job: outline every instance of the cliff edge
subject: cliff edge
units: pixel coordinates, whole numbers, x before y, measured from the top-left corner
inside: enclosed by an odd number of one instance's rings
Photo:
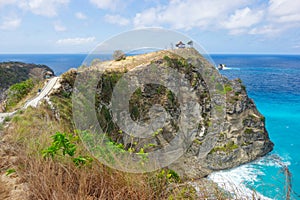
[[[178,133],[178,125],[182,119],[183,108],[175,94],[166,87],[158,83],[150,83],[136,89],[130,97],[129,102],[121,102],[129,105],[130,119],[137,123],[149,123],[151,118],[157,118],[159,124],[165,125],[153,133],[152,137],[138,138],[133,138],[131,133],[122,130],[116,121],[111,103],[114,89],[119,80],[128,72],[135,74],[145,73],[144,69],[152,69],[154,65],[159,68],[169,67],[181,73],[188,80],[189,86],[183,86],[183,90],[190,90],[195,94],[196,102],[199,106],[188,107],[187,113],[200,113],[197,131],[190,135],[184,141],[185,151],[182,156],[169,166],[184,178],[189,179],[204,177],[213,171],[235,167],[254,160],[265,155],[273,149],[273,144],[270,140],[265,125],[265,119],[257,109],[253,100],[249,98],[241,80],[230,80],[220,75],[218,71],[193,48],[163,51],[128,57],[124,60],[118,61],[109,61],[98,63],[88,68],[77,70],[71,70],[63,75],[58,89],[52,93],[53,96],[60,95],[71,97],[73,92],[75,78],[89,70],[89,74],[105,69],[97,85],[94,105],[97,112],[97,118],[100,126],[106,133],[113,143],[120,146],[126,151],[141,152],[153,152],[171,143]],[[153,105],[160,105],[167,113],[169,117],[166,122],[160,121],[159,114],[151,109]],[[84,112],[74,114],[81,116],[84,121],[89,114]],[[219,111],[219,119],[214,118]],[[134,131],[143,133],[143,129]],[[146,73],[152,73],[151,70]],[[140,80],[132,80],[137,82]]]

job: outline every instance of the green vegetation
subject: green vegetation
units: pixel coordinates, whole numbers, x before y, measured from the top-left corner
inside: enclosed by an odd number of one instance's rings
[[[18,62],[2,62],[4,63],[0,63],[0,77],[1,89],[7,90],[5,89],[7,89],[14,84],[19,83],[28,79],[31,78],[39,80],[43,78],[42,76],[41,78],[42,71],[46,70],[47,71],[52,71],[50,68],[44,65],[39,65],[29,64]]]
[[[168,198],[168,200],[183,200],[181,199],[187,200],[191,200],[198,199],[197,192],[195,188],[193,186],[189,185],[184,185],[184,187],[181,187],[173,189],[175,194],[170,195]],[[208,198],[204,198],[202,199],[206,199]]]
[[[163,94],[164,91],[165,93],[166,88],[164,86],[160,85],[157,87],[157,93],[159,94]]]
[[[7,116],[4,118],[4,122],[9,122],[11,119],[11,117]]]
[[[189,64],[186,60],[187,59],[179,58],[170,58],[169,56],[165,56],[163,57],[164,61],[166,61],[167,66],[183,71],[186,73],[190,73],[193,66]]]
[[[9,109],[17,105],[17,103],[29,93],[34,87],[34,83],[32,79],[29,79],[20,83],[17,83],[9,87],[8,91],[7,102],[6,104],[7,108],[8,109]]]
[[[11,168],[9,169],[7,169],[6,172],[6,176],[9,176],[11,174],[16,173],[16,170]]]
[[[220,152],[218,151],[229,153],[233,151],[233,150],[238,148],[238,145],[233,142],[234,141],[229,141],[228,143],[222,146],[217,146],[212,149],[210,153],[211,153]]]
[[[159,173],[158,171],[157,177],[160,179],[165,179],[168,181],[166,182],[173,183],[171,182],[178,183],[181,181],[179,176],[174,170],[170,169],[162,169]]]
[[[67,97],[62,94],[59,94],[63,96],[53,96],[51,97],[51,101],[59,114],[59,115],[56,116],[59,117],[59,118],[61,125],[67,128],[73,126],[72,117],[73,117],[72,106],[72,100],[69,95],[68,97]],[[71,129],[66,129],[69,130]]]
[[[203,142],[202,142],[197,139],[196,139],[192,142],[194,142],[199,145],[202,145]]]
[[[220,138],[225,138],[226,134],[227,133],[221,132],[220,133]]]
[[[97,96],[97,93],[96,96],[96,100],[100,99],[107,103],[109,103],[112,95],[113,90],[118,81],[120,80],[123,74],[124,73],[113,71],[115,72],[107,73],[103,74],[102,79],[103,80],[98,83],[101,84],[97,87],[101,88],[101,96]],[[124,92],[126,92],[125,89]]]
[[[137,98],[142,98],[142,91],[140,87],[134,92],[133,96],[134,95],[137,95]]]
[[[205,123],[206,128],[207,127],[211,127],[212,126],[212,122],[210,120],[206,120]]]
[[[241,85],[241,88],[244,90],[246,90],[246,86],[245,85]]]
[[[213,75],[211,77],[211,81],[214,82],[215,82],[216,77]]]
[[[223,85],[219,83],[217,83],[215,87],[215,88],[217,91],[218,92],[224,94],[224,90],[225,92]]]
[[[93,160],[91,157],[87,156],[78,155],[76,158],[75,155],[79,139],[78,136],[75,136],[71,134],[69,134],[57,132],[57,133],[52,136],[51,137],[53,141],[52,142],[50,146],[42,151],[42,154],[44,158],[50,157],[53,159],[58,156],[63,156],[67,155],[71,157],[73,162],[76,166],[80,166],[88,164],[90,164]]]
[[[167,93],[167,97],[170,104],[173,105],[174,104],[176,99],[175,100],[175,96],[171,90],[168,90]]]
[[[231,92],[233,89],[231,86],[232,85],[227,84],[226,83],[224,87],[225,93]]]
[[[251,144],[250,142],[243,142],[241,146],[247,146]]]
[[[244,132],[246,134],[252,134],[253,133],[253,129],[251,128],[246,128]]]
[[[17,155],[21,157],[17,168],[19,176],[27,182],[30,195],[33,199],[52,199],[54,192],[57,199],[113,199],[117,198],[124,199],[205,199],[211,197],[217,199],[224,199],[210,191],[208,196],[199,197],[194,187],[181,181],[179,175],[171,169],[164,169],[149,173],[139,174],[132,174],[123,172],[107,167],[91,157],[102,158],[110,163],[117,162],[116,156],[127,154],[134,155],[143,167],[149,160],[149,151],[161,145],[157,140],[161,135],[164,129],[159,129],[152,134],[154,140],[139,140],[130,135],[125,139],[125,134],[114,124],[109,106],[111,95],[115,85],[120,79],[122,75],[123,72],[111,72],[104,74],[99,83],[98,87],[100,91],[95,95],[96,105],[91,105],[96,107],[101,128],[107,133],[96,137],[87,131],[77,132],[73,130],[71,92],[62,90],[59,94],[52,94],[51,101],[55,109],[43,103],[39,108],[29,108],[16,114],[11,121],[9,130],[4,129],[11,137],[9,142],[17,146]],[[130,111],[133,119],[138,119],[143,113],[147,112],[148,104],[155,103],[166,103],[169,110],[175,108],[177,99],[173,92],[161,86],[156,87],[148,86],[157,91],[148,102],[140,87],[135,91],[130,100]],[[174,67],[187,72],[192,76],[191,85],[196,86],[199,80],[197,74],[190,73],[192,66],[182,59],[175,59],[165,56],[164,60]],[[223,146],[215,147],[212,152],[222,151],[227,153],[237,149],[239,145],[229,142]],[[72,73],[68,75],[63,75],[64,83],[71,87],[73,86],[76,73]],[[206,127],[213,126],[208,116],[204,117]],[[233,91],[231,87],[224,88],[220,83],[220,91],[227,92]],[[201,140],[195,139],[194,144],[202,145]],[[222,106],[215,108],[219,111],[224,111]],[[83,145],[91,147],[89,153]],[[203,91],[205,96],[209,95],[208,91]],[[225,133],[220,133],[220,137],[225,137]],[[202,195],[204,185],[200,186]],[[12,168],[9,173],[15,173]],[[78,138],[79,134],[84,143]],[[143,97],[145,101],[140,101]],[[208,188],[214,190],[211,186]]]
[[[159,129],[152,134],[154,137],[162,133],[163,131],[163,129],[159,128],[161,129]]]
[[[111,114],[109,110],[106,106],[102,106],[102,107],[99,113],[98,114],[98,119],[99,123],[102,128],[106,132],[110,133],[116,129],[114,122],[113,122]]]
[[[216,111],[220,113],[223,112],[224,107],[221,105],[216,105],[215,107]]]

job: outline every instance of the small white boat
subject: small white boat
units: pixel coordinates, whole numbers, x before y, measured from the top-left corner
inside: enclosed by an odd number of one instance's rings
[[[219,69],[217,70],[222,70],[227,66],[224,64],[219,64],[217,68]]]

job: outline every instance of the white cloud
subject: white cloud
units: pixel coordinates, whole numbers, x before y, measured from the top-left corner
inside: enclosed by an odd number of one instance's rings
[[[90,43],[95,41],[95,37],[91,37],[83,38],[78,37],[76,38],[69,38],[61,39],[56,42],[56,44],[63,45],[81,45]]]
[[[196,27],[204,28],[209,27],[215,27],[219,25],[220,21],[227,17],[233,11],[241,7],[245,7],[248,1],[244,0],[236,0],[226,1],[226,3],[222,0],[209,0],[211,1],[203,0],[182,0],[184,1],[176,0],[171,0],[167,5],[163,6],[159,6],[145,10],[141,13],[137,13],[134,19],[134,23],[136,27],[151,26],[169,25],[173,28],[180,29],[188,29]]]
[[[281,29],[273,27],[275,26],[270,25],[266,25],[261,27],[256,27],[250,30],[249,33],[250,34],[254,34],[254,35],[258,34],[267,35],[275,35],[281,32],[283,30]]]
[[[79,19],[83,20],[87,19],[87,16],[81,12],[77,12],[75,15],[77,19]]]
[[[252,26],[258,23],[262,20],[263,15],[263,11],[254,11],[252,10],[248,7],[247,7],[243,9],[236,10],[234,14],[230,16],[228,20],[222,23],[223,26],[228,29],[234,29],[247,28]]]
[[[11,1],[5,0],[0,0],[0,8],[10,4],[13,4],[17,1],[15,0],[9,0]]]
[[[178,29],[184,29],[188,30],[194,28],[198,28],[204,30],[228,30],[229,34],[244,34],[277,35],[294,27],[300,26],[300,0],[270,0],[266,3],[259,0],[252,1],[242,0],[234,0],[226,1],[226,3],[222,0],[170,0],[165,4],[146,9],[136,14],[133,20],[134,27],[160,26]]]
[[[120,3],[120,1],[118,0],[90,0],[90,2],[96,6],[101,9],[108,9],[113,10],[117,8],[117,7]]]
[[[0,24],[0,29],[5,30],[14,30],[20,26],[21,25],[21,21],[22,21],[20,18],[16,17],[8,17],[4,18],[4,19],[1,25]]]
[[[119,15],[106,15],[105,17],[105,21],[109,22],[107,23],[116,24],[122,26],[128,25],[130,22],[129,20]]]
[[[18,4],[21,9],[30,11],[31,12],[37,15],[52,17],[57,15],[57,9],[61,6],[67,5],[68,4],[70,0],[23,0],[18,2]]]
[[[62,25],[60,21],[56,21],[55,23],[54,21],[54,27],[55,31],[59,32],[63,32],[67,30],[67,28],[63,25]]]
[[[158,16],[161,9],[159,8],[151,8],[147,10],[146,10],[141,13],[137,13],[133,21],[133,22],[136,27],[153,26],[156,24],[157,25],[159,25],[165,22],[161,21],[159,21]]]
[[[270,0],[269,3],[269,9],[268,7],[269,14],[273,21],[285,23],[293,22],[297,22],[300,23],[300,1],[298,0]]]

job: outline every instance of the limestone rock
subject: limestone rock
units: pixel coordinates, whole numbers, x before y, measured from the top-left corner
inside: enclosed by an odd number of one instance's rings
[[[95,101],[92,105],[84,105],[93,108],[97,111],[97,118],[100,126],[116,144],[122,144],[125,150],[153,152],[169,144],[183,132],[184,136],[184,142],[181,146],[186,150],[182,156],[169,166],[184,178],[191,179],[203,177],[216,170],[231,168],[254,160],[265,155],[273,149],[273,144],[270,140],[265,125],[265,119],[258,111],[252,99],[249,98],[241,80],[229,80],[223,76],[193,48],[168,51],[162,51],[136,56],[128,56],[126,60],[102,62],[81,71],[71,70],[62,76],[61,87],[54,94],[63,94],[70,96],[74,91],[74,83],[76,76],[80,73],[96,74],[101,69],[106,69],[98,78],[97,89],[94,95]],[[113,94],[120,95],[128,93],[127,88],[121,89],[115,94],[116,86],[127,73],[131,73],[130,84],[137,85],[142,80],[134,77],[151,77],[144,80],[149,82],[133,89],[128,99],[119,98],[115,103],[121,107],[128,104],[128,108],[115,115],[112,103]],[[156,70],[167,68],[177,71],[183,76],[187,83],[180,82],[181,91],[171,91],[178,83],[176,76],[168,76],[162,73],[158,74]],[[149,125],[155,119],[155,124],[164,125],[158,129],[154,126],[147,132],[142,125]],[[167,86],[159,82],[155,82],[155,76],[160,76],[168,80]],[[83,111],[78,115],[82,115],[82,120],[88,120],[89,116]],[[133,132],[144,135],[146,137],[132,137]],[[180,94],[188,94],[191,100],[186,100]],[[185,122],[185,130],[180,130],[180,123]],[[194,121],[198,123],[195,131],[192,126]],[[123,125],[129,127],[127,131],[122,129]],[[221,116],[218,120],[215,116]],[[193,119],[192,122],[185,119]],[[190,105],[185,107],[184,104]]]

